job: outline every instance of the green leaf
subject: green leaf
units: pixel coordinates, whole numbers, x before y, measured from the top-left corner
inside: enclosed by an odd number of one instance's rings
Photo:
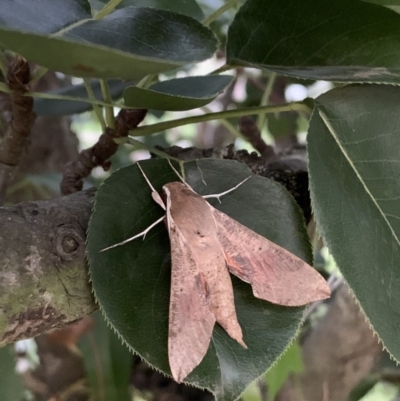
[[[135,108],[144,108],[158,110],[180,111],[194,109],[206,105],[216,98],[226,87],[232,80],[232,76],[222,75],[211,75],[209,76],[201,76],[173,79],[157,83],[147,89],[135,87],[130,87],[125,90],[123,95],[126,105]]]
[[[313,208],[318,227],[336,262],[369,320],[392,355],[400,361],[400,345],[398,338],[400,319],[400,270],[400,216],[399,212],[400,182],[399,135],[400,117],[397,106],[400,101],[400,88],[395,86],[373,85],[352,85],[330,91],[316,99],[316,106],[310,122],[308,142],[310,186]]]
[[[91,19],[91,9],[88,0],[35,0],[35,2],[27,2],[24,0],[2,0],[0,19],[0,26],[4,28],[47,34],[53,33],[86,19]],[[0,30],[0,38],[2,38],[2,34]]]
[[[300,373],[303,371],[304,367],[302,360],[301,348],[297,342],[294,342],[287,350],[274,366],[266,373],[265,380],[267,385],[268,391],[268,399],[274,400],[276,395],[288,378],[292,373]]]
[[[81,4],[89,4],[81,0],[41,0],[39,8],[36,3],[7,0],[6,6],[2,5],[2,18],[0,22],[0,46],[19,53],[29,60],[51,69],[75,76],[112,78],[139,79],[147,75],[161,72],[211,57],[216,50],[217,42],[213,33],[194,19],[183,15],[157,9],[129,7],[115,11],[101,20],[92,20]],[[38,17],[39,23],[36,29],[36,22],[31,19],[41,13],[45,16]],[[46,25],[45,20],[53,21]]]
[[[167,350],[168,316],[171,271],[168,233],[163,225],[156,226],[145,237],[105,252],[98,252],[103,248],[119,242],[142,231],[163,215],[163,210],[151,199],[151,192],[137,166],[134,165],[120,170],[107,179],[98,191],[88,233],[88,251],[91,279],[99,304],[114,328],[133,350],[158,369],[170,375]],[[295,336],[301,321],[303,308],[292,308],[275,305],[255,298],[249,285],[232,276],[237,314],[249,349],[245,350],[216,325],[209,350],[202,362],[185,380],[194,385],[210,389],[218,399],[236,399],[248,384],[267,370]],[[310,251],[300,211],[290,195],[279,185],[272,181],[258,176],[254,176],[233,192],[223,197],[221,205],[216,201],[210,203],[233,218],[306,260],[311,261]],[[234,186],[251,174],[245,165],[233,161],[206,159],[183,164],[187,182],[201,195],[220,193]],[[150,160],[140,163],[157,192],[165,184],[178,179],[166,160]]]
[[[81,102],[77,99],[76,101],[70,100],[60,100],[41,98],[36,98],[34,101],[34,110],[38,115],[53,116],[62,116],[82,113],[92,109],[92,105],[87,102]],[[88,99],[88,94],[84,84],[77,85],[72,85],[51,91],[47,92],[53,95],[72,96],[78,98]],[[112,99],[115,100],[121,98],[124,89],[132,83],[118,80],[110,80],[108,83]],[[96,81],[90,84],[95,95],[98,100],[103,100],[100,82]]]
[[[96,401],[128,401],[131,399],[129,389],[129,378],[131,370],[132,356],[128,349],[106,323],[100,312],[97,312],[90,316],[95,320],[95,325],[93,329],[81,339],[79,346],[82,353],[87,376],[90,386],[92,395]]]
[[[1,390],[0,395],[0,401],[11,401],[9,400],[17,401],[22,400],[24,389],[22,385],[21,378],[17,374],[15,370],[16,366],[15,353],[13,346],[10,345],[0,349],[0,386]]]
[[[189,16],[199,21],[204,20],[204,15],[201,9],[195,0],[132,0],[123,0],[118,6],[117,8],[122,8],[130,6],[143,7],[150,7],[154,8],[167,10]],[[104,6],[109,0],[99,0],[97,2]],[[90,2],[93,4],[93,1]]]
[[[310,0],[297,1],[285,0],[248,0],[236,15],[228,33],[227,54],[228,63],[232,65],[252,66],[302,78],[360,82],[381,82],[400,83],[400,16],[393,11],[377,5],[359,1],[339,0],[332,1]]]

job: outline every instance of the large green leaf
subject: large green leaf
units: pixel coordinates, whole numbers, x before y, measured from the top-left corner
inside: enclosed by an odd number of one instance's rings
[[[123,0],[118,6],[118,8],[123,8],[128,6],[145,7],[150,7],[167,10],[178,13],[182,14],[187,15],[200,21],[205,17],[201,9],[195,0],[131,0]],[[96,3],[97,9],[98,9],[105,5],[109,0],[90,0],[92,5]]]
[[[53,70],[77,76],[136,79],[141,78],[149,74],[162,72],[189,63],[200,61],[211,57],[216,49],[217,41],[212,32],[195,20],[187,16],[157,9],[129,7],[115,11],[101,20],[92,20],[87,10],[89,2],[82,0],[40,0],[39,8],[37,2],[24,2],[20,0],[14,4],[12,0],[6,0],[6,4],[1,6],[0,33],[0,46],[19,53],[28,59]],[[38,17],[38,29],[31,23],[42,11],[46,17]],[[48,25],[42,21],[52,20]]]
[[[130,87],[125,90],[123,96],[126,105],[135,108],[144,108],[158,110],[180,111],[193,109],[204,106],[214,100],[216,96],[223,91],[232,80],[232,76],[222,75],[213,75],[209,76],[201,76],[173,79],[157,83],[147,89],[135,87]]]
[[[373,85],[355,85],[333,90],[319,97],[310,123],[308,143],[311,195],[313,206],[319,229],[346,280],[354,292],[362,308],[385,345],[395,358],[400,359],[399,328],[400,324],[400,224],[400,117],[398,107],[400,100],[400,88],[395,86]]]
[[[24,388],[22,384],[21,378],[17,374],[15,369],[16,367],[15,352],[13,347],[14,346],[10,345],[0,349],[0,401],[18,401],[22,400],[23,396]]]
[[[129,389],[129,378],[131,370],[132,360],[132,356],[127,347],[121,343],[117,336],[106,323],[100,312],[96,312],[92,316],[95,322],[94,328],[81,339],[79,346],[82,354],[87,376],[92,395],[96,401],[127,401],[131,400]]]
[[[79,23],[82,20],[91,18],[91,11],[89,2],[86,0],[54,0],[35,0],[35,2],[27,2],[24,0],[2,0],[1,4],[0,19],[0,26],[5,28],[47,34],[56,32],[73,24]]]
[[[301,1],[283,0],[248,0],[236,15],[228,31],[227,58],[229,64],[258,67],[297,77],[338,81],[371,82],[391,82],[400,83],[400,16],[393,11],[377,5],[355,0],[305,0]]]
[[[101,253],[100,250],[140,232],[163,215],[163,210],[152,200],[150,190],[138,168],[134,165],[120,170],[105,181],[98,191],[88,233],[88,252],[92,285],[101,308],[114,328],[129,346],[151,364],[165,373],[170,374],[167,351],[168,313],[170,285],[170,263],[168,234],[164,226],[160,224],[151,230],[146,237]],[[201,364],[185,380],[194,385],[210,389],[218,399],[234,400],[248,384],[263,373],[285,349],[295,334],[301,321],[303,308],[290,308],[271,304],[255,298],[249,285],[233,277],[236,308],[248,350],[244,349],[232,339],[217,325],[214,330],[213,338],[208,352]],[[210,202],[216,207],[242,223],[308,261],[311,257],[300,211],[289,194],[278,184],[265,178],[254,176],[236,190],[222,198],[222,203]],[[250,175],[250,171],[246,166],[233,161],[205,159],[184,164],[186,180],[200,194],[220,193],[232,187]],[[166,160],[151,160],[140,163],[157,191],[166,183],[178,180]]]

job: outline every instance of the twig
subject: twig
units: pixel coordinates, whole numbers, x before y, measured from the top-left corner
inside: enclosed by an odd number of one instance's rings
[[[115,122],[114,111],[113,106],[105,106],[105,110],[106,122],[109,127],[113,129],[115,128]],[[109,85],[108,86],[107,80],[103,79],[100,79],[101,90],[103,95],[103,98],[105,102],[112,103],[112,97],[111,97]]]
[[[99,20],[105,17],[113,11],[118,5],[122,0],[111,0],[94,16],[94,20]]]
[[[102,166],[105,171],[109,170],[111,163],[107,160],[118,150],[118,144],[114,142],[114,138],[126,137],[130,131],[136,128],[139,123],[143,120],[148,110],[126,110],[122,109],[119,113],[115,121],[115,129],[106,128],[96,144],[90,148],[83,150],[79,155],[77,160],[68,163],[64,166],[63,173],[63,178],[60,186],[62,195],[67,195],[81,190],[83,186],[83,179],[91,173],[92,169],[98,166]]]
[[[29,89],[28,84],[30,80],[30,68],[28,62],[18,55],[9,66],[7,76],[8,85],[11,91],[10,95],[11,103],[11,120],[0,149],[0,205],[4,203],[7,188],[12,180],[16,172],[27,143],[27,140],[37,115],[33,111],[33,98],[24,95]]]
[[[261,112],[268,113],[289,112],[293,111],[311,113],[312,110],[303,102],[294,102],[292,103],[282,104],[278,106],[263,106],[251,107],[229,110],[225,110],[218,112],[210,113],[166,121],[159,123],[143,126],[136,129],[129,135],[134,136],[142,136],[151,135],[158,132],[185,125],[228,118],[234,118],[246,115],[253,115],[258,114]]]
[[[117,139],[114,141],[118,144],[128,143],[138,149],[147,150],[148,152],[153,154],[161,158],[166,158],[178,161],[179,162],[180,160],[171,156],[171,155],[151,146],[147,145],[143,142],[136,140],[135,139],[130,137],[126,137],[126,138]]]
[[[208,26],[219,17],[231,8],[237,4],[238,0],[230,0],[225,4],[221,7],[215,11],[202,22],[204,26]]]
[[[97,104],[93,102],[92,106],[98,120],[102,128],[102,131],[105,131],[106,127],[106,123],[102,113],[102,111],[98,104]],[[83,80],[89,99],[93,100],[97,100],[90,84],[90,80],[88,78],[84,78]]]
[[[276,158],[276,154],[273,147],[266,144],[264,140],[262,139],[260,130],[257,126],[256,122],[251,118],[247,116],[240,117],[238,122],[240,131],[243,135],[261,155],[263,157],[269,160]]]
[[[271,72],[261,100],[260,105],[264,106],[268,105],[270,96],[275,82],[276,74],[277,73]],[[257,125],[260,131],[261,130],[262,130],[265,123],[266,117],[265,113],[260,113],[258,116]]]

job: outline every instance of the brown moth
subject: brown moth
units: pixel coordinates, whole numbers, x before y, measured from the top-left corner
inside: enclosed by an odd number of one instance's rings
[[[229,335],[233,339],[247,349],[237,317],[234,303],[233,290],[229,272],[251,284],[255,297],[280,305],[291,306],[299,306],[330,297],[330,289],[321,275],[313,268],[296,256],[246,227],[211,206],[204,198],[218,198],[236,189],[248,179],[243,181],[233,188],[221,194],[202,197],[192,190],[189,185],[181,182],[172,182],[163,186],[163,191],[166,197],[165,203],[154,189],[138,163],[137,164],[152,191],[152,198],[166,211],[166,215],[159,219],[140,234],[104,249],[103,251],[122,245],[134,239],[145,235],[154,226],[165,219],[170,239],[172,269],[169,317],[168,353],[171,372],[177,382],[183,381],[202,360],[208,350],[215,322],[219,323]],[[170,163],[171,167],[182,181],[184,180]]]

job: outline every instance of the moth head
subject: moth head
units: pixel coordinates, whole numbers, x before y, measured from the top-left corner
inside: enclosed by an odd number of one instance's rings
[[[167,214],[170,213],[172,207],[176,211],[182,212],[187,209],[188,205],[188,200],[194,197],[201,197],[197,194],[189,187],[185,184],[180,182],[172,182],[163,186],[163,191],[162,198],[166,206]]]
[[[193,194],[194,192],[187,184],[179,182],[172,182],[163,186],[163,193],[167,200],[171,198],[171,193],[172,195],[173,196],[186,195]]]

